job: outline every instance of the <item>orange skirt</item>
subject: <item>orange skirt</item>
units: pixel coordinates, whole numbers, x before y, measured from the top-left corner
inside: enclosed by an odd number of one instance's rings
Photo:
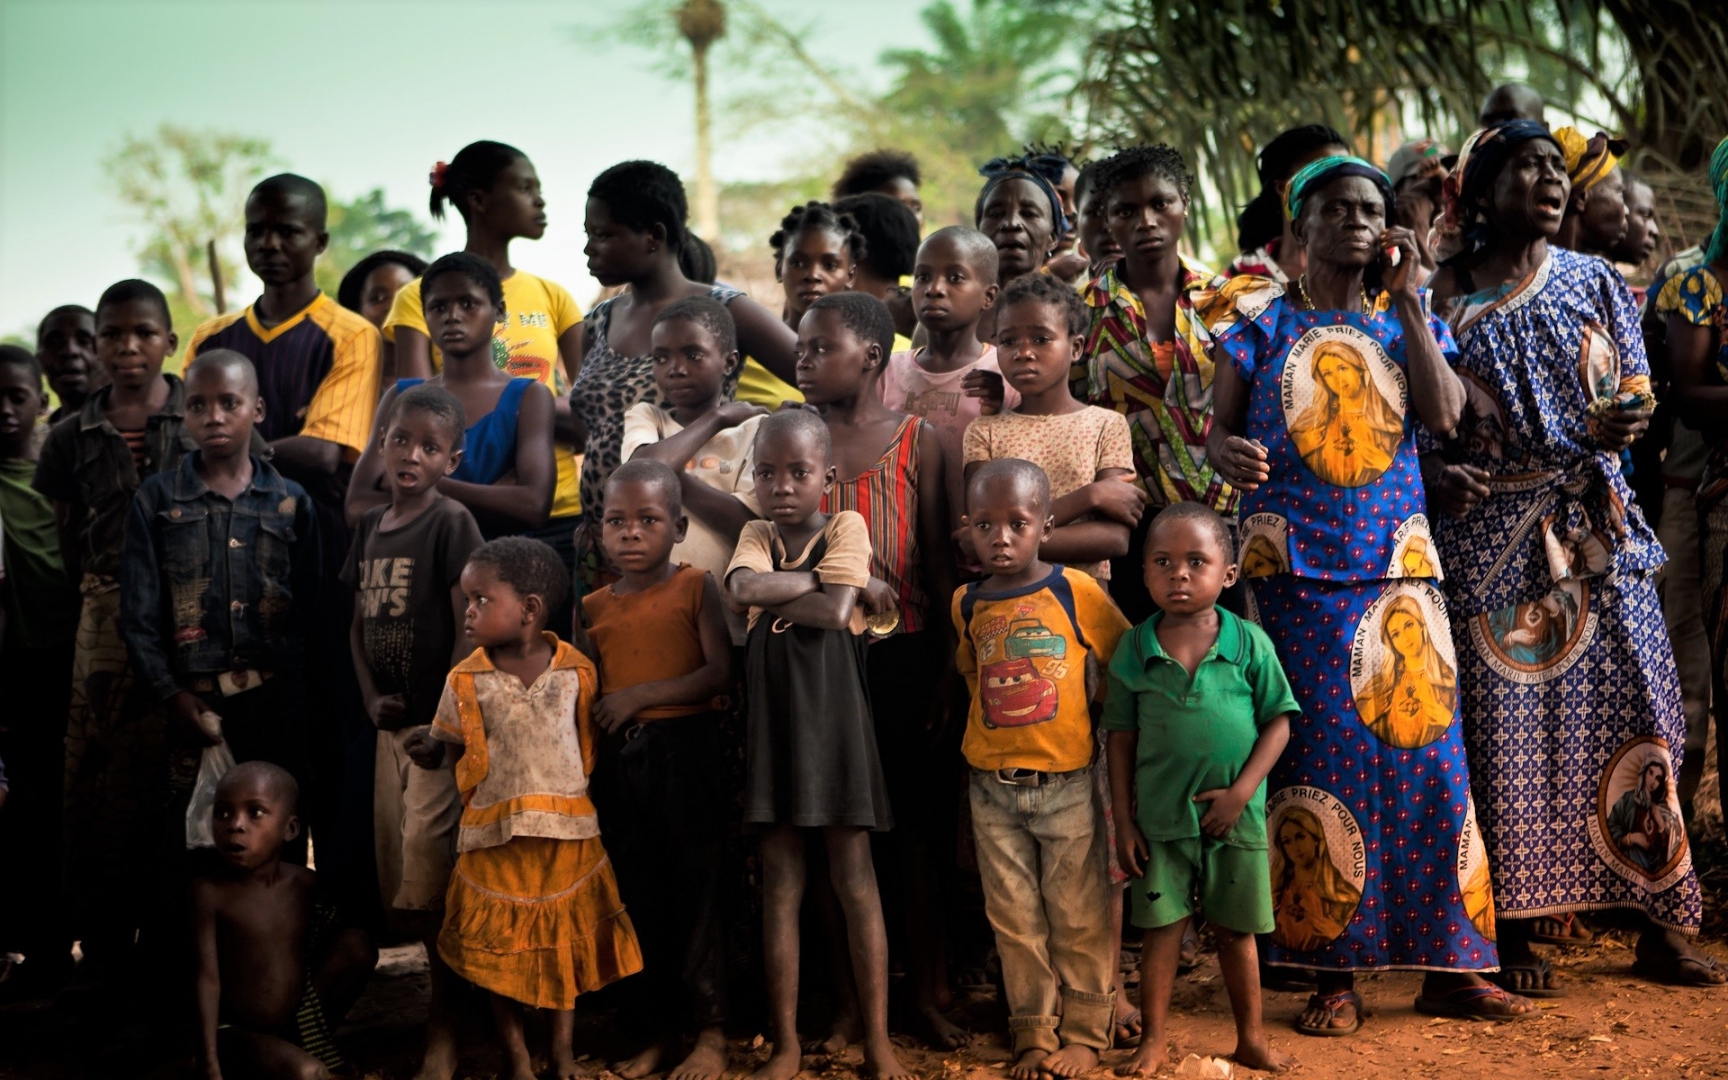
[[[609,859],[600,838],[576,840],[516,836],[502,845],[459,854],[446,897],[446,915],[438,941],[439,953],[456,974],[482,988],[538,1008],[569,1010],[579,996],[642,970],[641,950],[620,897]]]

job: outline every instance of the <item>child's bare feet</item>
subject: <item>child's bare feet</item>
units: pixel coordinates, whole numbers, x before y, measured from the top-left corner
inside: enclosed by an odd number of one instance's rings
[[[420,1069],[415,1075],[414,1080],[452,1080],[458,1061],[456,1042],[453,1033],[448,1024],[431,1025],[425,1052]]]
[[[801,1052],[797,1043],[783,1047],[777,1044],[766,1063],[750,1075],[746,1080],[793,1080],[800,1070],[802,1059]]]
[[[866,1042],[864,1053],[866,1071],[877,1080],[903,1080],[914,1075],[901,1064],[889,1038],[885,1034],[878,1039],[871,1039]]]
[[[1295,1058],[1274,1049],[1268,1040],[1262,1039],[1256,1043],[1239,1042],[1232,1056],[1233,1060],[1250,1069],[1273,1072],[1282,1072],[1290,1068],[1295,1062]]]
[[[611,1066],[611,1070],[626,1080],[639,1080],[652,1074],[661,1071],[665,1062],[671,1060],[677,1052],[677,1047],[667,1042],[654,1042],[632,1057],[615,1063]]]
[[[1115,1075],[1121,1077],[1153,1077],[1168,1064],[1168,1053],[1166,1045],[1155,1045],[1151,1038],[1143,1038],[1135,1055],[1128,1063],[1117,1067],[1114,1071]]]
[[[842,1052],[848,1046],[861,1040],[863,1035],[861,1018],[855,1009],[848,1007],[836,1013],[832,1021],[829,1034],[824,1039],[807,1041],[803,1047],[805,1053],[827,1055],[831,1056]]]
[[[1040,1066],[1041,1071],[1053,1076],[1065,1078],[1073,1078],[1092,1071],[1097,1068],[1099,1060],[1097,1052],[1089,1047],[1071,1043],[1044,1058]]]
[[[916,1011],[917,1032],[931,1048],[938,1050],[952,1050],[961,1048],[968,1044],[971,1038],[970,1033],[947,1019],[933,1000],[919,1006]]]
[[[1033,1048],[1022,1052],[1012,1065],[1010,1072],[1011,1080],[1038,1080],[1041,1065],[1050,1052],[1041,1049]]]
[[[699,1033],[691,1053],[670,1071],[668,1080],[720,1080],[728,1062],[725,1035],[720,1027],[707,1027]]]

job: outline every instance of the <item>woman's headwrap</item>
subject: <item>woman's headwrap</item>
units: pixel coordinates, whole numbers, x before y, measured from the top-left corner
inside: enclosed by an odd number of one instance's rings
[[[993,190],[1002,182],[1012,179],[1024,179],[1033,182],[1049,200],[1054,226],[1053,238],[1060,238],[1068,231],[1069,223],[1063,211],[1061,199],[1055,185],[1059,183],[1068,163],[1063,159],[1050,155],[1025,155],[1018,158],[996,158],[980,167],[979,172],[987,180],[975,203],[975,224],[981,220],[983,208]]]
[[[1611,173],[1629,146],[1624,140],[1610,139],[1607,134],[1599,131],[1595,136],[1587,138],[1574,127],[1556,128],[1551,134],[1561,149],[1574,192],[1588,191]]]
[[[1299,218],[1306,198],[1312,191],[1317,191],[1333,180],[1341,177],[1360,176],[1373,182],[1383,199],[1387,221],[1391,221],[1394,205],[1394,194],[1389,177],[1381,170],[1367,161],[1357,157],[1345,155],[1336,155],[1321,158],[1304,167],[1293,176],[1286,189],[1284,207],[1286,216],[1293,221]]]
[[[1708,262],[1721,262],[1728,253],[1728,138],[1724,138],[1716,147],[1710,159],[1708,176],[1719,207],[1719,219],[1714,231],[1705,245],[1705,257]]]
[[[1467,139],[1450,174],[1442,186],[1444,206],[1436,254],[1442,263],[1479,251],[1490,242],[1492,231],[1479,205],[1506,163],[1523,143],[1536,138],[1548,139],[1565,152],[1554,134],[1541,122],[1521,119],[1501,122],[1476,131]]]

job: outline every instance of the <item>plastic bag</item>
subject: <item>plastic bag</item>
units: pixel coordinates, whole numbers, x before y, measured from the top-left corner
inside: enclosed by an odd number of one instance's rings
[[[218,784],[222,777],[237,764],[230,748],[225,740],[205,748],[202,753],[199,770],[186,815],[186,845],[188,849],[199,847],[214,847],[212,812]]]

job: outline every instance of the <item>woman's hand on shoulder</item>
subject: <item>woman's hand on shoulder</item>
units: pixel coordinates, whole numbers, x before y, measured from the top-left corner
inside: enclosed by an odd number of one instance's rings
[[[1445,465],[1431,489],[1431,498],[1440,513],[1450,518],[1463,518],[1492,493],[1486,484],[1489,474],[1479,467],[1458,464]]]
[[[1267,448],[1256,440],[1233,435],[1226,438],[1211,462],[1215,472],[1239,492],[1252,492],[1271,478]]]

